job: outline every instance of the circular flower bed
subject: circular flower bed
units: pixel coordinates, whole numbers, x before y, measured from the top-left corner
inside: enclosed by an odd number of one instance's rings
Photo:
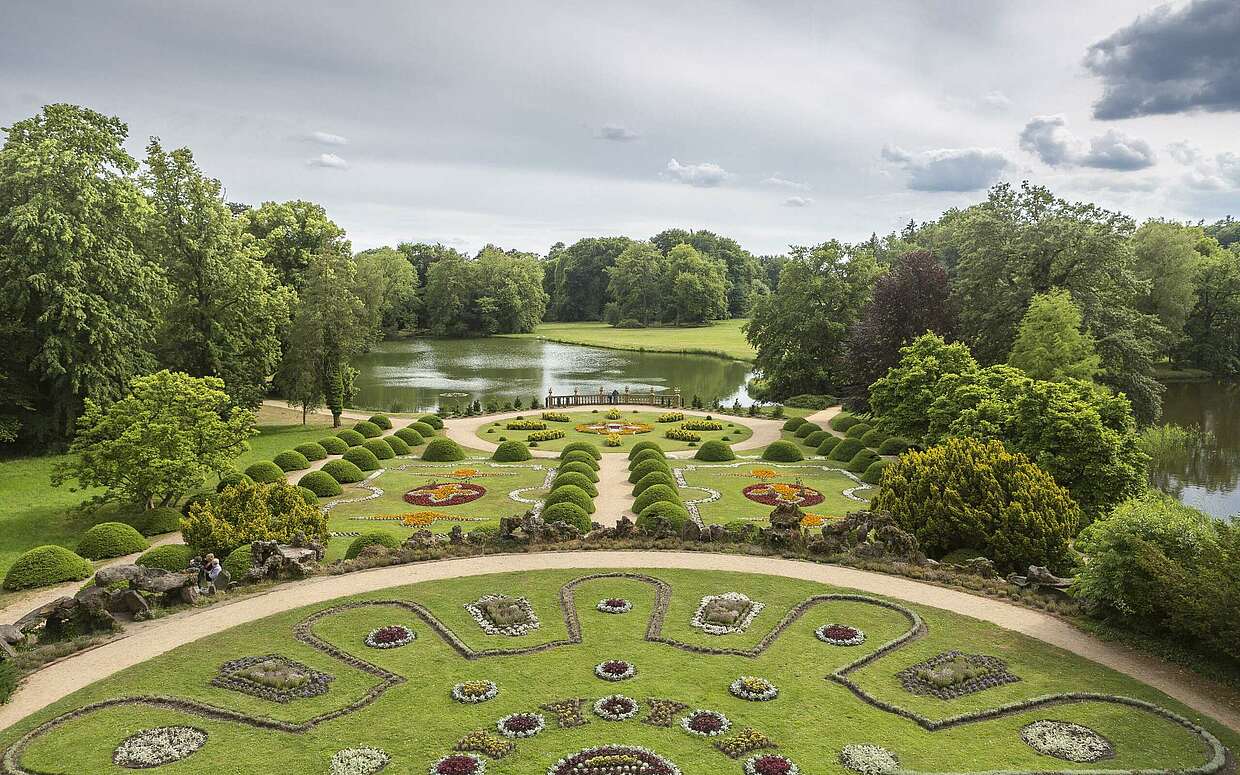
[[[717,736],[726,733],[732,724],[727,717],[720,713],[708,710],[696,710],[679,720],[681,727],[686,731],[692,734],[709,737]]]
[[[744,772],[748,775],[799,775],[800,771],[796,764],[786,757],[775,754],[760,754],[747,760],[744,765]]]
[[[1035,750],[1042,754],[1077,763],[1089,763],[1113,756],[1115,752],[1112,745],[1106,738],[1089,728],[1075,723],[1052,720],[1039,720],[1025,726],[1021,731],[1021,738]]]
[[[156,767],[182,760],[199,750],[205,745],[208,736],[205,731],[193,727],[181,726],[168,726],[143,730],[123,740],[113,752],[113,761],[117,766],[134,769],[142,769]]]
[[[815,629],[815,635],[820,641],[837,646],[855,646],[864,643],[866,637],[864,632],[851,626],[836,624],[827,624]]]
[[[762,483],[746,486],[742,491],[743,495],[748,499],[764,505],[774,506],[782,504],[791,504],[803,507],[809,507],[823,503],[825,498],[821,492],[803,485],[782,483]]]
[[[483,775],[486,768],[485,761],[476,755],[468,753],[454,753],[441,758],[431,765],[429,771],[430,775]]]
[[[888,750],[879,746],[868,744],[849,744],[844,747],[839,756],[840,763],[846,768],[861,775],[881,775],[895,771],[899,766],[899,761],[895,754]]]
[[[626,775],[630,773],[642,775],[681,775],[680,769],[669,761],[652,751],[643,747],[623,745],[605,745],[583,750],[559,760],[548,769],[547,775]]]
[[[729,690],[733,695],[739,698],[752,701],[767,701],[772,700],[778,696],[778,690],[773,683],[764,678],[749,676],[741,676],[731,683]]]
[[[605,720],[614,721],[622,721],[636,716],[640,708],[637,702],[631,698],[621,695],[611,695],[597,700],[593,706],[594,713]]]
[[[389,625],[377,628],[369,632],[365,639],[365,643],[368,647],[380,649],[390,649],[399,647],[412,642],[416,639],[415,633],[410,629],[402,625]]]
[[[501,718],[496,725],[497,729],[503,736],[516,739],[533,737],[546,728],[543,715],[531,713],[516,713]]]
[[[612,421],[579,424],[574,427],[578,432],[599,434],[604,436],[615,435],[621,436],[647,433],[654,429],[652,425],[645,423],[610,420]]]
[[[428,484],[417,487],[405,493],[403,497],[405,501],[413,505],[428,507],[440,507],[460,505],[474,501],[485,495],[486,489],[480,485],[467,482],[448,482],[440,484]]]
[[[594,671],[596,676],[604,680],[611,681],[622,681],[636,676],[636,668],[632,663],[622,660],[610,660],[601,663],[595,666]]]
[[[493,698],[498,694],[498,688],[494,682],[487,680],[474,680],[456,684],[452,689],[451,694],[454,700],[464,703],[473,704],[484,702]]]
[[[610,598],[601,601],[597,604],[596,609],[601,612],[607,613],[620,614],[629,612],[632,608],[631,602],[627,600],[618,598]]]
[[[360,748],[346,749],[339,751],[332,757],[329,770],[330,775],[374,775],[382,770],[390,762],[390,757],[383,749],[368,748]]]

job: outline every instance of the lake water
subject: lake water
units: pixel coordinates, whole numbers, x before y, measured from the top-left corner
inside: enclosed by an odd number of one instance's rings
[[[1187,504],[1218,517],[1231,517],[1240,513],[1240,384],[1229,383],[1200,382],[1168,384],[1164,400],[1162,421],[1187,427],[1196,426],[1212,434],[1214,438],[1212,445],[1191,450],[1173,460],[1164,461],[1154,473],[1154,483]]]

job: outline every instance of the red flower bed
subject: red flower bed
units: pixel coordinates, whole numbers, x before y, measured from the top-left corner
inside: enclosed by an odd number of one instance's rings
[[[477,484],[461,482],[449,482],[441,484],[429,484],[420,486],[405,493],[403,497],[406,502],[416,506],[441,507],[460,505],[474,501],[482,497],[486,492],[485,488]]]
[[[831,639],[843,641],[853,639],[859,632],[853,627],[838,625],[833,625],[823,629],[823,635]]]
[[[482,766],[476,757],[466,754],[454,754],[445,757],[435,764],[433,771],[436,775],[474,775],[482,771]]]
[[[785,757],[779,755],[769,754],[755,757],[751,764],[753,772],[757,775],[790,775],[796,771],[795,765]]]
[[[753,501],[766,505],[773,506],[781,504],[792,504],[802,507],[809,507],[822,503],[825,499],[822,493],[814,489],[802,485],[778,483],[761,483],[745,487],[742,492],[745,497]]]

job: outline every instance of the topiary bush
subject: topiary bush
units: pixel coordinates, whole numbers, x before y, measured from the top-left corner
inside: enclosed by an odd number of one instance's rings
[[[833,396],[828,394],[800,394],[788,397],[784,402],[785,405],[790,407],[820,410],[837,403],[837,399]]]
[[[437,429],[426,423],[420,421],[416,421],[407,426],[407,427],[417,433],[424,438],[429,439],[435,436]]]
[[[285,480],[285,472],[275,463],[271,461],[261,461],[253,464],[245,469],[245,474],[253,483],[269,483],[283,481]]]
[[[393,427],[390,419],[387,415],[377,414],[370,417],[368,421],[382,430],[389,430]]]
[[[649,487],[660,484],[672,487],[676,487],[676,483],[673,477],[670,473],[662,471],[654,471],[647,474],[635,483],[631,494],[635,497],[641,494]]]
[[[911,447],[911,443],[908,439],[897,436],[892,436],[883,441],[878,448],[879,455],[897,455],[901,454]]]
[[[863,483],[878,485],[881,481],[882,475],[889,462],[880,459],[875,461],[868,466],[860,478]]]
[[[592,530],[592,524],[588,513],[575,502],[561,501],[550,505],[543,509],[541,516],[547,522],[556,522],[570,524],[574,526],[583,534]]]
[[[329,455],[341,455],[348,449],[349,445],[342,439],[336,436],[330,436],[320,439],[317,443]]]
[[[233,583],[242,583],[252,564],[252,554],[250,544],[245,544],[228,553],[221,566],[229,573]]]
[[[272,462],[284,472],[309,469],[309,462],[305,456],[294,450],[286,450],[279,453],[274,457]]]
[[[382,460],[394,459],[396,453],[384,438],[374,438],[366,441],[362,446],[374,454],[377,459]]]
[[[637,517],[635,524],[637,531],[648,534],[654,534],[660,517],[666,520],[674,532],[679,534],[690,519],[689,513],[682,505],[668,501],[658,501],[646,507]]]
[[[320,444],[313,442],[307,442],[294,447],[295,451],[302,455],[309,461],[315,461],[325,459],[328,453]]]
[[[830,427],[837,431],[846,433],[850,428],[862,421],[851,414],[841,412],[833,417],[829,422]]]
[[[839,443],[841,439],[833,435],[827,435],[822,441],[815,450],[817,455],[824,456],[828,456]]]
[[[663,451],[660,445],[656,442],[648,440],[637,441],[630,449],[628,456],[631,461],[634,458],[639,454],[645,450],[655,450],[661,452]]]
[[[411,450],[408,444],[401,438],[393,434],[382,438],[381,440],[388,445],[396,456],[405,456],[411,454]]]
[[[582,474],[592,483],[597,483],[599,480],[596,470],[589,465],[581,461],[571,461],[566,463],[562,462],[558,467],[558,473],[564,473],[573,472]]]
[[[371,450],[364,447],[353,447],[344,454],[343,459],[353,464],[363,472],[368,472],[378,470],[381,466],[379,461],[375,454]]]
[[[156,507],[156,508],[144,511],[130,519],[122,520],[133,527],[144,536],[151,536],[165,534],[179,530],[182,512],[172,507]],[[200,496],[192,496],[201,500]]]
[[[414,429],[408,427],[395,431],[392,436],[399,438],[403,441],[410,447],[415,447],[420,446],[426,442],[425,438]]]
[[[579,450],[575,450],[567,454],[562,454],[560,459],[562,464],[577,462],[588,466],[597,471],[600,466],[599,462],[587,452]]]
[[[567,485],[571,485],[579,487],[593,498],[598,496],[598,492],[596,486],[590,479],[582,474],[574,472],[560,472],[556,476],[552,484],[552,489]]]
[[[801,451],[793,442],[781,440],[772,443],[765,449],[762,455],[763,460],[775,462],[796,462],[804,459]]]
[[[571,484],[553,488],[544,501],[546,507],[556,503],[567,502],[574,503],[589,515],[595,512],[595,506],[592,498],[585,490]]]
[[[322,470],[306,473],[298,482],[298,486],[308,489],[320,498],[337,496],[342,494],[342,488],[337,480],[328,473]]]
[[[628,467],[630,471],[637,465],[646,460],[654,459],[655,460],[666,460],[666,456],[662,451],[648,448],[641,451],[635,456],[630,458]]]
[[[327,462],[320,470],[340,484],[346,484],[360,482],[365,478],[365,473],[357,466],[348,460],[338,459]]]
[[[390,533],[381,531],[371,531],[363,534],[353,539],[346,550],[345,559],[354,559],[360,554],[362,550],[370,546],[381,546],[391,550],[396,550],[400,548],[401,542],[396,536]]]
[[[318,497],[316,493],[308,488],[296,484],[296,489],[306,503],[311,506],[318,507]]]
[[[591,443],[583,441],[576,441],[566,444],[561,450],[561,459],[570,453],[577,452],[582,452],[588,454],[597,461],[601,459],[602,454],[598,447]]]
[[[44,545],[28,550],[18,557],[5,576],[3,587],[7,590],[18,590],[44,586],[69,581],[84,580],[93,573],[93,567],[88,560],[63,547],[55,545]]]
[[[438,415],[432,414],[428,414],[421,417],[416,421],[426,424],[435,430],[441,430],[444,426],[443,420]]]
[[[105,522],[92,527],[83,534],[78,543],[77,552],[80,556],[95,560],[118,557],[142,551],[148,548],[149,544],[138,531],[128,524],[117,522]]]
[[[245,485],[230,489],[208,502],[201,504],[182,520],[182,533],[186,543],[199,553],[210,552],[222,557],[238,546],[260,540],[273,540],[288,543],[300,531],[310,540],[325,542],[328,536],[326,516],[318,507],[307,502],[301,489],[283,482],[264,485]]]
[[[515,440],[509,440],[500,443],[497,447],[492,456],[492,460],[499,462],[517,462],[529,460],[533,457],[528,448],[523,442]]]
[[[802,425],[808,421],[803,417],[790,417],[783,423],[782,428],[783,431],[794,432]]]
[[[868,469],[870,465],[881,460],[876,452],[868,448],[863,448],[857,452],[855,456],[850,460],[846,468],[849,472],[859,474],[863,473]]]
[[[674,487],[663,484],[656,484],[647,488],[635,498],[632,508],[633,512],[639,514],[650,505],[657,502],[665,501],[677,504],[681,504],[680,496]]]
[[[851,439],[845,438],[835,447],[829,455],[827,459],[846,463],[852,460],[864,447],[859,439]]]
[[[663,460],[649,459],[638,464],[630,471],[629,482],[634,484],[646,475],[654,471],[661,471],[670,475],[671,470],[667,463]]]
[[[367,421],[359,421],[353,426],[353,430],[359,433],[366,438],[376,438],[382,435],[382,429],[374,423]]]
[[[817,430],[819,431],[814,431],[804,438],[802,443],[807,447],[815,449],[821,444],[823,440],[832,435],[830,432],[823,430]]]
[[[866,422],[858,422],[850,427],[845,433],[846,438],[851,438],[862,439],[866,433],[868,433],[874,428]]]
[[[173,572],[183,571],[189,567],[190,562],[195,555],[192,549],[184,544],[168,544],[152,548],[142,554],[135,562],[138,565],[151,568],[157,568]]]
[[[736,456],[731,447],[721,441],[715,440],[708,440],[702,444],[695,454],[694,459],[702,461],[713,462],[721,462],[735,460]]]
[[[344,429],[337,432],[335,435],[350,447],[356,447],[361,445],[365,441],[366,437],[354,430],[348,429]]]
[[[458,443],[446,437],[435,437],[430,440],[422,454],[421,459],[434,462],[450,462],[463,460],[466,456],[464,451]]]
[[[801,424],[794,432],[794,434],[797,438],[804,439],[814,432],[822,430],[821,426],[808,421]]]
[[[221,477],[219,482],[216,487],[216,492],[221,492],[228,487],[243,483],[253,483],[253,480],[246,474],[239,472],[232,472]]]
[[[878,449],[887,438],[887,435],[880,429],[876,428],[872,428],[859,438],[865,446],[875,449]]]

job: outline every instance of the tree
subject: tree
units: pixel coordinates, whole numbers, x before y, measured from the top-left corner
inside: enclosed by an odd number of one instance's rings
[[[420,303],[418,296],[418,276],[416,270],[403,254],[389,247],[382,247],[361,252],[356,257],[357,275],[355,291],[362,300],[370,319],[372,330],[380,334],[393,335],[405,329],[413,327],[416,321]]]
[[[746,329],[747,338],[757,351],[755,362],[770,390],[770,398],[776,400],[803,393],[831,393],[849,382],[843,361],[848,331],[856,322],[871,293],[880,270],[872,255],[867,253],[848,254],[840,243],[831,241],[812,248],[795,246],[780,273],[777,290],[757,303]]]
[[[259,207],[244,211],[242,224],[248,236],[247,241],[265,263],[274,268],[281,283],[299,289],[304,285],[306,273],[313,257],[324,252],[335,252],[344,255],[351,255],[351,245],[345,238],[345,231],[329,219],[323,207],[310,202],[298,200],[283,203],[265,202]]]
[[[543,269],[537,256],[519,253],[508,254],[493,246],[486,246],[475,261],[456,256],[445,256],[428,269],[424,303],[424,317],[432,333],[442,336],[469,336],[529,332],[540,322],[546,308],[547,296],[543,288]]]
[[[219,181],[204,177],[187,148],[166,152],[155,137],[148,143],[147,172],[143,179],[155,211],[151,245],[162,262],[173,297],[162,317],[157,354],[163,366],[195,376],[217,376],[224,380],[225,390],[240,406],[257,406],[266,392],[267,381],[280,360],[280,334],[287,324],[295,294],[277,282],[274,272],[244,247],[240,226],[222,197]]]
[[[194,504],[182,522],[182,533],[186,543],[197,553],[214,553],[218,557],[226,556],[239,547],[257,541],[275,541],[289,543],[299,532],[312,541],[327,542],[327,516],[316,506],[308,504],[296,487],[284,482],[269,484],[241,483],[227,488],[217,496]]]
[[[848,375],[850,382],[864,388],[882,376],[900,360],[900,350],[922,334],[933,332],[947,339],[953,338],[956,328],[956,312],[950,297],[950,286],[945,269],[933,254],[926,251],[907,252],[896,259],[891,269],[877,279],[872,298],[861,311],[860,318],[850,331],[847,349]]]
[[[872,383],[869,389],[869,403],[871,410],[877,417],[878,425],[888,434],[918,441],[926,440],[930,429],[929,407],[938,395],[940,380],[945,376],[973,373],[979,368],[968,347],[958,343],[949,344],[938,334],[928,333],[920,336],[900,351],[900,360],[883,376]]]
[[[1240,243],[1240,222],[1229,215],[1204,228],[1206,235],[1215,239],[1225,248],[1230,248],[1233,244]]]
[[[13,123],[0,154],[0,295],[6,351],[0,370],[5,386],[0,409],[26,441],[44,444],[68,438],[87,399],[103,404],[122,397],[130,380],[155,366],[149,351],[154,339],[156,320],[166,301],[166,285],[158,267],[143,252],[152,209],[133,178],[137,163],[122,147],[128,130],[121,120],[70,104],[47,105],[38,116]]]
[[[691,245],[704,257],[721,265],[724,271],[727,285],[727,317],[743,317],[749,313],[755,300],[755,283],[763,273],[755,257],[732,239],[704,230],[667,229],[649,240],[665,255],[669,255],[674,246],[681,244]]]
[[[1166,221],[1150,220],[1137,229],[1133,236],[1137,276],[1148,284],[1148,288],[1137,300],[1137,310],[1155,316],[1168,333],[1166,346],[1168,353],[1182,341],[1186,321],[1196,302],[1198,266],[1201,258],[1196,246],[1205,236],[1201,228]]]
[[[104,500],[123,499],[150,507],[172,505],[183,495],[201,488],[208,474],[219,475],[231,469],[233,458],[249,449],[247,439],[257,433],[253,412],[235,406],[220,379],[213,377],[194,378],[183,373],[164,371],[131,380],[129,394],[105,408],[88,398],[70,450],[71,459],[56,465],[52,479],[54,486],[76,478],[81,488],[104,487]]]
[[[634,243],[624,250],[617,259],[615,266],[608,268],[609,280],[607,295],[617,307],[620,320],[635,320],[646,326],[660,317],[664,300],[668,292],[668,261],[662,253],[649,243]]]
[[[601,320],[606,300],[606,291],[609,278],[607,269],[615,264],[618,257],[633,241],[626,237],[584,238],[556,254],[557,264],[556,268],[555,319],[562,321]]]
[[[1185,323],[1185,338],[1179,353],[1179,360],[1190,366],[1207,370],[1216,376],[1232,376],[1240,374],[1240,252],[1225,250],[1213,239],[1207,238],[1197,247],[1201,254],[1196,281],[1196,302]]]
[[[433,244],[404,242],[397,245],[397,251],[403,254],[416,271],[418,287],[425,285],[429,268],[434,263],[444,257],[449,256],[466,258],[458,251],[438,243]]]
[[[667,308],[663,316],[677,324],[702,324],[727,316],[727,285],[723,270],[719,263],[706,259],[692,245],[680,244],[670,250],[667,257],[669,290]]]
[[[1008,360],[1009,364],[1035,379],[1057,381],[1068,379],[1092,380],[1098,371],[1100,359],[1096,353],[1092,336],[1082,331],[1081,313],[1066,291],[1052,291],[1034,296],[1018,330],[1017,336]]]

